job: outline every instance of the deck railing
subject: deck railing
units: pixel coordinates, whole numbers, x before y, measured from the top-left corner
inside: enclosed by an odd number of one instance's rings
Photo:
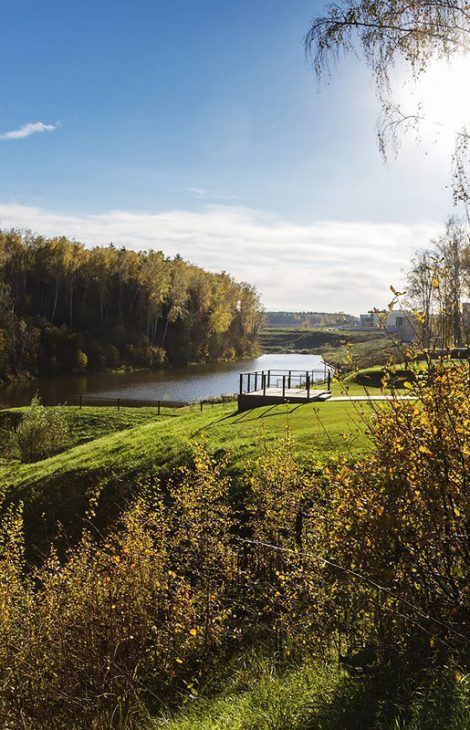
[[[321,369],[299,370],[277,370],[271,369],[258,371],[242,372],[239,377],[239,395],[260,392],[265,396],[268,389],[275,388],[281,390],[284,398],[286,391],[294,389],[303,389],[307,391],[307,395],[309,398],[310,389],[313,384],[322,382],[327,384],[327,389],[330,390],[332,369],[326,365]]]

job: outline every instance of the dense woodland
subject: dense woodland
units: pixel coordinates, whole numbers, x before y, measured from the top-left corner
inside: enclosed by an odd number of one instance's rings
[[[64,237],[46,238],[14,230],[0,231],[0,380],[7,380],[24,373],[33,375],[124,367],[147,368],[235,358],[252,354],[256,350],[258,330],[262,321],[260,301],[256,289],[245,283],[237,283],[225,272],[213,274],[186,262],[179,256],[168,258],[160,251],[138,252],[113,246],[88,248]]]

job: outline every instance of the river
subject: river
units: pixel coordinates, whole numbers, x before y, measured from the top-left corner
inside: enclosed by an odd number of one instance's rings
[[[86,403],[86,397],[146,401],[152,402],[163,401],[198,401],[238,392],[239,373],[254,370],[323,370],[325,364],[319,355],[287,354],[266,354],[256,358],[228,363],[214,363],[167,370],[141,372],[80,375],[43,378],[0,388],[0,407],[15,407],[29,404],[34,395],[38,393],[45,404],[53,405],[65,403],[77,404],[80,394]]]

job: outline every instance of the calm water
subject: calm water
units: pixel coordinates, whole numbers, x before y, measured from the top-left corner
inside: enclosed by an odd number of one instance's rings
[[[0,388],[0,407],[11,407],[29,404],[35,393],[39,393],[46,404],[76,403],[79,395],[86,396],[154,401],[162,400],[177,401],[195,401],[238,392],[239,372],[254,370],[323,370],[324,364],[321,356],[296,354],[266,354],[254,359],[228,363],[211,364],[143,373],[105,374],[44,378],[19,385]]]

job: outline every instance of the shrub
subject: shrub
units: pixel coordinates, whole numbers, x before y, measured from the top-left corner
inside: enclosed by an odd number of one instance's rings
[[[16,440],[22,462],[30,463],[49,456],[60,450],[64,443],[68,433],[68,425],[65,417],[58,408],[47,408],[41,405],[39,398],[34,397],[29,408],[22,418],[16,429]]]

